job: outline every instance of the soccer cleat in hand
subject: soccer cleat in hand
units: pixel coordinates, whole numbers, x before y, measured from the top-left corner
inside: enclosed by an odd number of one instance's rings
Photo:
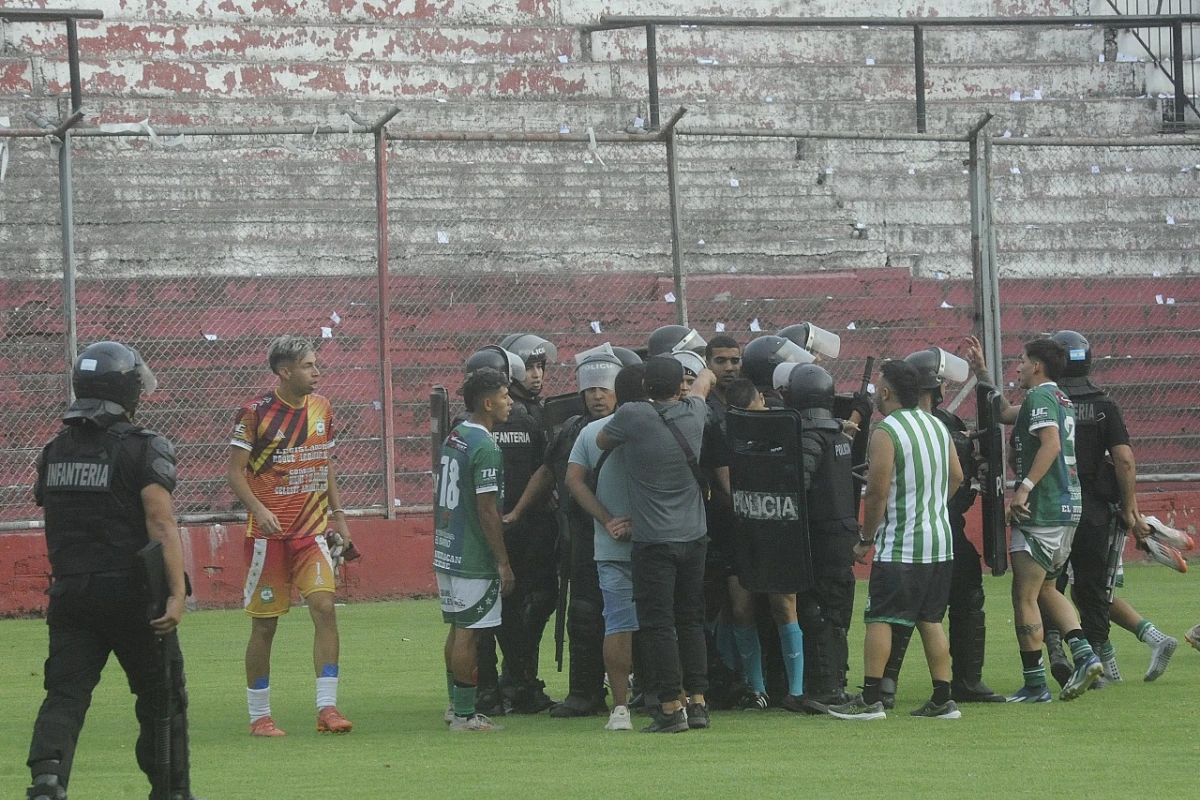
[[[1188,569],[1188,564],[1178,549],[1151,535],[1139,543],[1138,547],[1148,552],[1152,560],[1181,573],[1186,573]]]
[[[1187,533],[1169,526],[1162,522],[1156,516],[1145,516],[1145,520],[1151,529],[1150,537],[1179,550],[1188,550],[1194,547],[1193,539]]]
[[[330,530],[325,534],[325,538],[330,557],[334,568],[338,568],[348,561],[354,561],[362,556],[352,541],[347,545],[340,533],[335,530]]]

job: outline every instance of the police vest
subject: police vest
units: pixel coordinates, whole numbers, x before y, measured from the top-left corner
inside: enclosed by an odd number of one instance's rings
[[[932,414],[946,426],[950,433],[952,442],[963,473],[963,481],[958,490],[948,503],[949,510],[954,513],[963,514],[973,505],[977,494],[971,483],[977,474],[977,463],[974,457],[975,449],[973,443],[967,434],[966,424],[956,415],[940,407],[934,407]]]
[[[851,440],[838,430],[828,429],[822,426],[814,431],[811,427],[803,433],[805,437],[818,437],[822,444],[823,457],[812,479],[812,485],[807,489],[809,527],[814,533],[820,528],[836,527],[832,523],[838,523],[849,528],[857,526],[857,518],[854,502],[855,485],[852,471]],[[813,426],[813,422],[805,419],[804,426]]]
[[[535,471],[541,465],[545,447],[545,438],[540,419],[541,405],[513,395],[513,404],[508,420],[496,427],[491,434],[502,452],[504,460],[504,509],[506,513],[515,507]],[[537,418],[531,411],[531,406],[537,410]]]
[[[87,424],[68,426],[42,450],[35,496],[44,509],[48,555],[55,577],[72,574],[130,570],[134,567],[136,554],[149,540],[137,477],[134,472],[146,455],[150,438],[157,436],[154,432],[126,423],[118,423],[106,429]]]
[[[1075,452],[1078,475],[1082,490],[1091,494],[1097,494],[1109,502],[1117,502],[1120,498],[1114,469],[1106,460],[1107,444],[1102,438],[1101,426],[1114,403],[1103,390],[1088,381],[1083,385],[1074,385],[1070,382],[1060,383],[1060,387],[1070,397],[1075,408]]]

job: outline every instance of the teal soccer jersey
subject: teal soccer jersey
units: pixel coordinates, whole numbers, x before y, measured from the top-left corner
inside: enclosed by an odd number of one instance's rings
[[[1015,429],[1015,438],[1019,481],[1027,476],[1041,445],[1038,431],[1051,425],[1057,427],[1061,450],[1055,462],[1030,493],[1028,501],[1031,516],[1021,524],[1052,527],[1077,524],[1082,513],[1081,492],[1077,473],[1075,453],[1075,415],[1071,400],[1053,383],[1043,383],[1028,392],[1021,407]]]
[[[470,422],[463,422],[455,427],[443,445],[440,469],[435,481],[435,534],[434,567],[436,571],[468,578],[498,579],[499,575],[494,555],[485,538],[478,514],[476,494],[494,493],[498,514],[503,508],[503,461],[501,451],[485,428]]]

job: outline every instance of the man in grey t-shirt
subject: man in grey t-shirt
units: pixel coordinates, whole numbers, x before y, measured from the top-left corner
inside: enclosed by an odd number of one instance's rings
[[[705,398],[716,379],[711,371],[704,369],[686,396],[682,397],[683,367],[671,357],[653,357],[646,362],[644,384],[651,403],[626,403],[597,436],[597,446],[606,451],[623,445],[630,478],[633,584],[645,667],[647,699],[660,703],[654,722],[644,732],[678,732],[710,726],[704,696],[707,686],[707,657],[704,636],[703,578],[707,539],[702,490],[682,446],[670,428],[675,426],[694,458],[699,458],[706,414]],[[686,712],[679,701],[680,685],[691,697]]]

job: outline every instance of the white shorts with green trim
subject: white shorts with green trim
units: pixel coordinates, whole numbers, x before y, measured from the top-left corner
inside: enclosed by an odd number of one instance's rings
[[[1011,531],[1009,552],[1027,552],[1042,569],[1046,570],[1046,580],[1057,578],[1061,573],[1069,558],[1076,526],[1068,525],[1051,527],[1037,526],[1013,527]]]
[[[501,583],[499,578],[487,579],[459,577],[441,572],[435,572],[444,622],[463,628],[478,629],[496,627],[501,624]]]

